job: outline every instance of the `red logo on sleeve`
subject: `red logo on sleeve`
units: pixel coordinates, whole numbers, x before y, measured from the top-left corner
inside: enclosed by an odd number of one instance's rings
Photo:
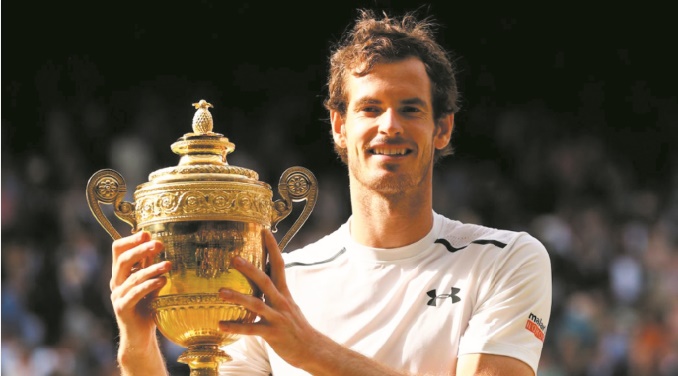
[[[530,313],[525,327],[528,331],[532,332],[535,336],[537,338],[543,342],[545,338],[545,331],[546,327],[543,324],[541,319],[532,313]]]

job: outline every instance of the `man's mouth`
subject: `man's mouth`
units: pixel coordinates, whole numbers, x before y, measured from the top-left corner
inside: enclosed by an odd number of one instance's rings
[[[406,148],[371,148],[367,150],[371,154],[375,155],[398,156],[403,156],[408,154],[411,153],[411,150]]]

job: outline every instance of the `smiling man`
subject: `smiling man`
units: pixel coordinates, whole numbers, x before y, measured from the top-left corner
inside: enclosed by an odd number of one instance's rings
[[[412,243],[429,231],[431,227],[432,177],[434,150],[441,150],[449,144],[453,123],[453,114],[447,114],[435,120],[431,97],[431,84],[422,61],[414,57],[407,57],[398,61],[380,63],[371,68],[370,73],[360,76],[351,74],[346,77],[348,104],[346,112],[330,109],[335,144],[348,165],[351,187],[353,238],[361,243],[376,247],[389,248]],[[402,219],[395,229],[388,219],[394,217]],[[374,232],[370,228],[376,225],[384,228]],[[355,215],[358,204],[363,215]],[[361,234],[360,229],[367,229],[367,234]]]
[[[221,322],[220,329],[245,336],[226,349],[234,359],[221,365],[220,373],[232,375],[535,375],[551,309],[551,278],[549,257],[541,243],[528,234],[490,228],[449,219],[432,210],[432,178],[434,161],[449,153],[458,96],[453,67],[446,51],[432,38],[432,24],[411,14],[398,18],[362,11],[353,29],[347,33],[332,54],[329,81],[329,95],[325,103],[329,111],[335,148],[348,167],[352,214],[344,225],[319,241],[283,256],[270,232],[263,234],[270,259],[270,276],[237,257],[232,265],[254,282],[265,295],[263,300],[221,288],[221,299],[241,305],[256,313],[260,320],[250,324]],[[137,305],[141,298],[161,286],[168,264],[155,264],[126,279],[133,262],[163,248],[143,234],[116,241],[112,247],[119,260],[113,267],[112,296],[121,333],[119,360],[124,374],[163,370],[152,323],[140,316]]]
[[[452,115],[445,116],[435,123],[431,99],[431,86],[423,63],[418,58],[410,57],[402,61],[378,64],[365,76],[348,75],[346,82],[347,90],[351,97],[345,114],[331,109],[333,135],[337,147],[344,150],[351,180],[365,189],[405,197],[404,193],[408,191],[417,194],[426,194],[425,190],[417,189],[419,185],[431,180],[434,149],[441,149],[448,144],[452,128]]]
[[[551,280],[549,256],[541,243],[526,233],[499,230],[455,221],[437,214],[432,207],[432,177],[435,160],[449,153],[458,96],[453,68],[446,51],[433,40],[430,22],[417,20],[411,13],[399,19],[363,11],[354,28],[346,35],[331,56],[328,107],[336,151],[348,167],[352,212],[348,221],[335,232],[313,244],[285,256],[284,264],[272,239],[266,243],[271,251],[272,279],[248,265],[237,267],[263,289],[266,303],[225,290],[222,297],[244,305],[258,313],[261,322],[248,325],[223,323],[222,329],[249,336],[227,349],[236,359],[221,368],[226,374],[323,375],[535,375],[551,308]]]

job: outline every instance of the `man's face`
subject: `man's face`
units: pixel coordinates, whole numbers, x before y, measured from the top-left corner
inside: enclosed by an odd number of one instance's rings
[[[336,112],[331,113],[334,140],[339,147],[346,149],[349,173],[354,181],[363,186],[386,194],[402,192],[409,189],[430,187],[434,149],[443,148],[449,141],[452,129],[452,115],[441,120],[438,127],[434,125],[430,80],[421,61],[415,57],[396,62],[375,65],[368,75],[360,77],[349,75],[347,79],[348,106],[346,114],[343,118]]]

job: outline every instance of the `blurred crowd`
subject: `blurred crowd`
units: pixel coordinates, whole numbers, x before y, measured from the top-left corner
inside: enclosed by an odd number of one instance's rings
[[[456,154],[439,163],[434,174],[434,209],[453,219],[531,233],[545,244],[551,256],[553,272],[553,309],[538,376],[593,375],[678,375],[678,153],[670,147],[670,140],[659,138],[647,149],[663,161],[655,172],[652,162],[640,164],[608,141],[616,135],[598,127],[596,132],[566,131],[574,119],[538,102],[507,108],[469,107],[457,123],[460,128],[473,126],[474,131],[458,131]],[[119,114],[111,114],[104,101],[81,101],[71,108],[55,108],[46,113],[38,147],[13,150],[11,136],[2,143],[2,373],[8,375],[117,375],[115,358],[117,330],[110,303],[110,238],[94,219],[85,200],[85,182],[98,168],[113,167],[126,177],[130,193],[156,169],[177,163],[168,145],[188,130],[192,110],[187,104],[177,109],[158,96],[142,93],[128,102],[131,115],[122,117],[131,127],[114,130],[110,125]],[[282,116],[253,118],[252,114],[231,115],[228,135],[239,147],[228,162],[260,172],[260,179],[274,184],[283,169],[300,163],[313,169],[320,183],[320,196],[317,208],[287,249],[318,239],[345,221],[349,214],[346,172],[331,153],[329,135],[323,130],[322,140],[313,144],[324,153],[305,152],[291,130],[300,123],[319,123],[314,119],[293,117],[308,112],[312,102],[288,102],[261,113],[283,112]],[[164,340],[164,349],[173,374],[186,374],[186,368],[173,361],[182,350]],[[678,125],[678,111],[674,104],[657,117],[665,129]],[[474,155],[464,143],[490,146],[494,153]],[[168,123],[179,123],[172,132],[162,130]],[[247,129],[261,130],[258,138],[247,134]],[[597,121],[582,114],[575,121]],[[21,126],[3,120],[2,128]],[[121,225],[121,234],[130,231]],[[662,155],[649,150],[665,150]],[[318,162],[318,155],[328,158]]]

